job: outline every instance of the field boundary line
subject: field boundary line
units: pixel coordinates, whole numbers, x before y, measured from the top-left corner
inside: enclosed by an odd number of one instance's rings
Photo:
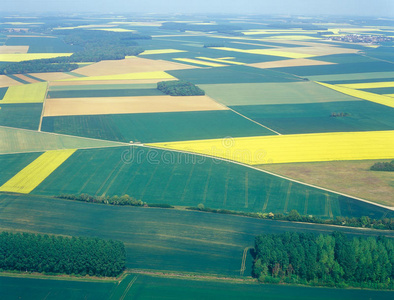
[[[119,175],[123,169],[126,165],[127,164],[123,164],[117,171],[115,175],[114,177],[113,175],[113,178],[109,183],[107,187],[103,193],[102,196],[105,196],[108,191]]]
[[[149,179],[144,188],[141,194],[140,195],[140,200],[144,200],[143,199],[148,188],[150,184],[151,184],[154,177],[156,173],[159,166],[159,164],[157,164]]]
[[[246,172],[245,175],[245,183],[244,181],[245,187],[245,208],[248,208],[248,172]]]
[[[42,109],[40,119],[38,130],[38,132],[41,132],[42,121],[44,116],[45,106],[46,102],[49,89],[49,82],[46,81],[47,84],[46,87],[45,95],[44,96]]]
[[[187,192],[187,189],[190,183],[193,172],[194,172],[195,164],[193,164],[193,165],[190,172],[184,188],[181,199],[180,201],[183,202]]]
[[[284,208],[284,213],[288,212],[287,211],[287,209],[290,197],[292,185],[294,183],[290,182],[287,190],[287,192]]]
[[[160,199],[163,201],[165,198],[164,199],[166,192],[167,194],[167,191],[171,182],[176,169],[178,165],[177,163],[174,168],[172,170],[170,177],[169,177],[165,187],[163,191]]]
[[[304,215],[307,215],[308,206],[309,190],[306,190],[305,195],[305,202]]]
[[[270,195],[272,187],[272,182],[271,180],[268,191],[266,194],[266,196],[262,210],[262,212],[266,212],[265,211],[268,205]]]
[[[231,163],[243,166],[264,173],[280,178],[284,179],[307,186],[325,191],[346,197],[360,201],[394,211],[394,207],[387,206],[354,196],[335,191],[322,187],[297,180],[286,177],[266,170],[260,169],[251,165],[228,159],[210,155],[205,154],[201,154],[189,151],[164,148],[162,148],[157,146],[147,145],[142,146],[153,149],[164,150],[181,153],[197,155],[213,159]]]
[[[227,202],[228,188],[229,178],[230,168],[227,168],[226,176],[225,189],[224,196],[223,205],[225,206]]]
[[[255,248],[250,246],[249,247],[245,247],[243,251],[242,263],[241,264],[240,275],[243,276],[244,276],[244,273],[246,269],[246,261],[247,255],[249,250]]]
[[[105,186],[112,176],[116,171],[120,171],[118,169],[120,165],[122,162],[122,160],[120,160],[108,175],[98,189],[95,194],[95,196],[98,196],[101,191]],[[104,192],[102,196],[106,195],[105,194],[105,192]]]
[[[132,286],[138,278],[139,276],[140,275],[136,275],[130,282],[126,288],[124,292],[120,298],[119,299],[119,300],[123,300],[131,288]]]
[[[208,95],[207,95],[210,99],[228,110],[229,110],[248,120],[270,131],[278,135],[282,135],[282,134],[260,123],[240,113],[224,104],[219,102],[215,99]]]
[[[213,161],[210,166],[208,175],[205,185],[203,197],[202,203],[205,203],[206,201],[206,199],[208,191],[210,181],[212,170]]]

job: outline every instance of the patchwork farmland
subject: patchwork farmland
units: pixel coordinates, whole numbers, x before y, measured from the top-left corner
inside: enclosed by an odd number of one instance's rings
[[[251,17],[210,21],[174,16],[174,22],[141,19],[129,21],[112,18],[66,19],[48,31],[31,22],[2,22],[0,28],[30,28],[27,34],[13,34],[1,31],[0,40],[0,177],[0,231],[27,232],[69,236],[81,236],[120,240],[125,243],[127,273],[121,279],[89,282],[65,281],[3,275],[0,281],[10,292],[6,299],[31,295],[35,299],[47,298],[144,299],[182,296],[201,298],[198,291],[203,285],[212,297],[238,298],[241,294],[253,299],[258,292],[276,297],[278,286],[257,285],[251,277],[253,258],[249,251],[257,234],[296,231],[318,234],[337,230],[352,236],[385,236],[392,240],[393,231],[318,224],[285,222],[267,219],[286,218],[296,211],[302,216],[328,223],[337,219],[340,226],[362,218],[388,226],[394,218],[393,172],[373,171],[369,169],[374,163],[390,163],[394,158],[394,87],[393,42],[377,45],[333,41],[332,37],[349,34],[393,36],[394,26],[348,24],[312,23],[309,27],[282,28],[273,19],[261,24]],[[100,59],[79,40],[71,42],[73,35],[89,40],[89,35],[128,43],[139,51],[112,59]],[[205,95],[167,95],[156,87],[160,81],[179,81],[190,82],[204,91]],[[322,297],[346,298],[342,291],[285,286],[278,293],[304,295],[298,299]],[[125,196],[132,197],[148,207],[109,206],[108,199]],[[105,200],[99,204],[60,199],[59,196],[83,197],[87,195]],[[362,291],[371,297],[388,298],[391,292]],[[348,290],[348,297],[361,297],[359,290]],[[41,68],[41,64],[56,68],[50,72]],[[27,287],[22,291],[15,288],[22,284]],[[63,63],[68,69],[57,68]],[[179,274],[172,277],[165,272]],[[253,216],[248,218],[231,214]]]

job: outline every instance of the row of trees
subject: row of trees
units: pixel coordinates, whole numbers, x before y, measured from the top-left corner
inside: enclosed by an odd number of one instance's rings
[[[224,209],[214,209],[205,207],[203,204],[199,204],[198,207],[187,207],[188,210],[195,210],[214,213],[227,214],[243,216],[261,219],[283,220],[288,221],[298,222],[313,223],[329,225],[335,225],[351,227],[358,227],[380,229],[390,230],[394,230],[394,218],[371,219],[370,217],[366,216],[349,218],[349,217],[338,216],[333,219],[323,219],[315,216],[309,215],[300,215],[297,210],[291,210],[288,214],[278,213],[263,213],[245,212],[235,211]]]
[[[370,170],[377,171],[394,171],[394,160],[390,162],[378,162],[371,166]]]
[[[140,206],[144,206],[148,205],[144,202],[140,200],[138,200],[126,194],[119,197],[119,196],[115,195],[111,197],[107,196],[93,196],[86,194],[74,195],[76,194],[62,194],[58,196],[58,198],[70,200],[80,201],[84,202],[95,203],[111,205],[117,205]]]
[[[204,91],[192,83],[185,81],[163,81],[157,83],[157,89],[168,95],[175,96],[186,96],[205,95],[205,91]]]
[[[283,282],[344,287],[348,286],[387,289],[394,289],[394,242],[390,239],[383,237],[354,238],[350,240],[344,234],[337,232],[327,235],[317,235],[292,232],[281,234],[264,234],[255,238],[255,257],[252,274],[262,282]]]
[[[82,275],[113,277],[117,276],[122,273],[125,268],[126,253],[123,242],[95,238],[77,237],[67,238],[69,237],[43,235],[39,234],[2,232],[0,235],[0,270],[12,270],[24,272],[31,272]]]

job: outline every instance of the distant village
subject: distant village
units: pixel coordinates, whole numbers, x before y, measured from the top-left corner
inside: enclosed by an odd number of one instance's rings
[[[376,44],[380,44],[384,42],[392,42],[394,39],[391,37],[385,36],[379,35],[381,36],[373,35],[366,35],[352,34],[348,34],[350,35],[336,36],[331,36],[327,37],[328,40],[337,41],[347,42],[352,43],[361,43]]]

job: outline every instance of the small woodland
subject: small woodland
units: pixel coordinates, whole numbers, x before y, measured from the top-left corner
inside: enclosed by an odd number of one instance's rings
[[[323,234],[317,235],[304,233],[288,232],[281,234],[264,234],[255,238],[255,259],[253,267],[253,274],[260,282],[275,283],[295,283],[319,286],[342,287],[356,287],[382,289],[394,289],[394,244],[393,240],[383,237],[354,238],[350,239],[342,233]]]
[[[204,91],[192,83],[185,81],[181,81],[175,80],[177,81],[166,81],[158,82],[157,87],[157,89],[164,93],[165,94],[173,96],[188,96],[205,95],[205,91]]]
[[[115,277],[124,272],[126,256],[124,244],[122,242],[110,240],[105,240],[97,238],[77,237],[67,237],[26,233],[16,233],[2,232],[0,235],[0,271],[39,272],[37,273],[55,274],[84,275],[95,276]]]

